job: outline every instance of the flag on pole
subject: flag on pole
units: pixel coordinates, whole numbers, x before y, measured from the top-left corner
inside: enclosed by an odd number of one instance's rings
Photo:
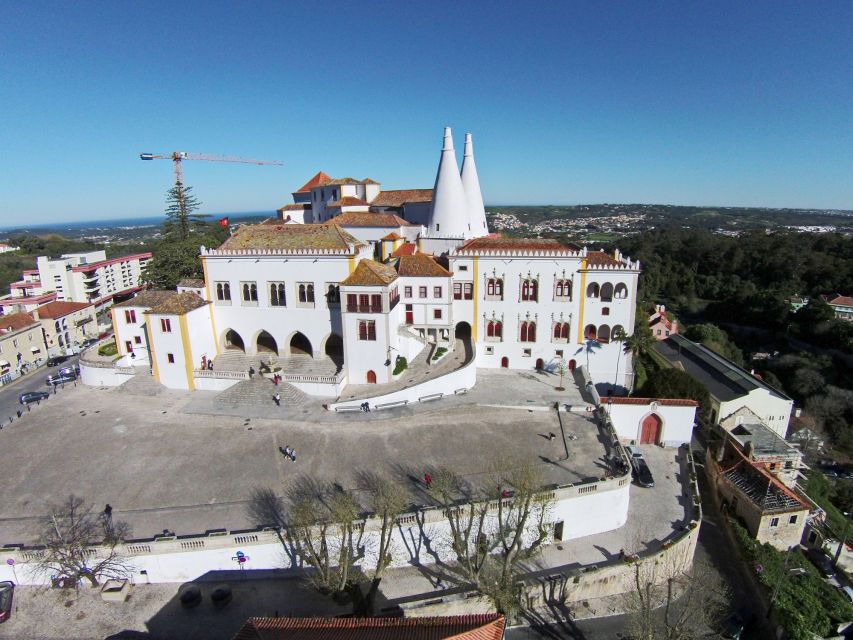
[[[225,228],[229,225],[229,221],[228,217],[224,217],[219,220],[219,225],[221,228]]]

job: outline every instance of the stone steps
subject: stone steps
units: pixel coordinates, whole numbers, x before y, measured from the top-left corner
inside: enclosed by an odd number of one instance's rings
[[[165,386],[155,380],[151,374],[146,370],[140,371],[137,366],[137,373],[128,380],[115,388],[114,391],[142,396],[154,396],[158,395],[166,390]]]
[[[274,385],[270,380],[256,376],[251,380],[241,381],[217,395],[213,402],[218,404],[234,406],[274,406],[273,396],[278,392],[281,397],[281,405],[286,406],[297,406],[303,404],[307,398],[304,393],[292,385],[285,383]]]

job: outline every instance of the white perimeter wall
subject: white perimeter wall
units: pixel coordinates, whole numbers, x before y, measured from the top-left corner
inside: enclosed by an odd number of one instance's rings
[[[659,405],[653,410],[651,402],[642,405],[632,404],[609,404],[606,399],[602,399],[601,407],[609,414],[615,430],[620,439],[639,441],[642,422],[646,417],[654,413],[661,419],[662,425],[660,439],[662,445],[668,447],[677,447],[690,442],[697,408],[690,406]]]
[[[83,384],[90,386],[94,386],[111,387],[120,385],[129,380],[133,375],[118,372],[114,367],[97,367],[88,365],[82,359],[79,363],[80,369],[80,379]]]

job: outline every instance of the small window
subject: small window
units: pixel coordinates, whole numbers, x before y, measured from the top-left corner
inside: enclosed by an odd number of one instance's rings
[[[376,341],[375,321],[369,320],[359,320],[358,322],[359,340],[364,341]]]
[[[168,363],[173,364],[175,361],[174,354],[170,353],[167,353],[167,359]]]
[[[422,286],[420,287],[419,288],[419,298],[423,299],[427,298],[427,288],[426,286]]]
[[[798,519],[798,515],[790,515],[788,523],[789,525],[793,525],[797,523]]]
[[[459,265],[458,270],[463,272],[467,272],[468,270],[468,266],[466,265]]]
[[[770,527],[773,528],[778,527],[779,522],[779,518],[777,517],[772,517],[770,523]]]
[[[530,349],[523,349],[523,356],[526,357],[531,357],[532,353],[532,350]]]
[[[140,336],[135,336],[134,339],[134,343],[137,344],[141,344],[142,342],[142,340]]]
[[[442,287],[440,286],[435,286],[433,289],[433,294],[434,298],[441,298],[442,296]]]
[[[462,283],[453,283],[453,300],[462,300]]]
[[[136,323],[136,321],[135,310],[125,310],[125,319],[127,323]]]
[[[463,283],[463,287],[464,297],[465,300],[473,300],[473,283]]]
[[[171,331],[171,326],[170,319],[166,318],[161,318],[160,321],[161,327],[161,331],[165,333],[170,333]]]
[[[442,319],[442,310],[440,309],[434,309],[433,312],[433,318],[436,319]]]
[[[562,350],[556,350],[555,353],[555,357],[559,358],[563,358],[564,354],[564,351]]]
[[[404,289],[404,297],[407,298],[412,298],[412,287],[410,286],[405,286]]]
[[[486,346],[488,347],[485,347],[485,353],[488,355],[493,355],[494,351],[494,347],[490,346]]]
[[[604,316],[609,316],[610,311],[609,307],[603,307],[601,311],[601,314]]]

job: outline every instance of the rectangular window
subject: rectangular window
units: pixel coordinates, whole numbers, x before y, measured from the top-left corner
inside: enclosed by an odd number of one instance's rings
[[[358,305],[357,298],[357,294],[347,294],[347,312],[353,312],[357,311]]]
[[[230,303],[231,299],[230,282],[216,282],[215,285],[216,298],[218,302],[226,302]]]
[[[453,296],[454,300],[462,300],[462,283],[453,283]]]
[[[427,298],[427,288],[426,286],[422,286],[420,287],[419,288],[419,298],[423,299]]]
[[[486,346],[485,349],[485,353],[488,355],[493,355],[494,351],[494,347],[490,346]]]
[[[467,300],[473,300],[473,283],[463,283],[464,299]]]
[[[286,287],[284,282],[268,282],[269,300],[270,306],[281,307],[286,306]]]
[[[442,310],[440,309],[434,309],[433,312],[433,318],[436,319],[442,319]]]
[[[369,320],[359,320],[358,322],[359,340],[366,341],[376,341],[375,325],[375,321]]]
[[[381,294],[371,294],[370,299],[370,313],[378,313],[382,312],[382,298]]]
[[[136,323],[136,321],[135,310],[125,310],[125,319],[127,323]]]
[[[171,353],[167,353],[167,359],[168,363],[173,364],[175,361],[174,355]]]
[[[603,307],[601,311],[601,314],[604,316],[609,316],[609,311],[610,311],[609,307]]]
[[[798,517],[797,515],[791,515],[789,518],[789,525],[792,525],[797,523]]]
[[[458,270],[463,272],[467,272],[468,270],[468,266],[466,265],[459,265]]]
[[[435,286],[433,289],[433,294],[434,298],[441,298],[442,296],[442,287],[440,286]]]
[[[142,344],[142,340],[140,336],[135,336],[134,339],[134,343],[137,344]]]
[[[562,350],[556,350],[555,352],[555,356],[558,358],[563,358],[564,355],[564,351]]]
[[[171,326],[170,319],[166,318],[161,318],[160,321],[161,327],[161,331],[165,333],[170,333],[171,331]]]
[[[773,528],[778,527],[779,522],[779,518],[777,517],[772,517],[770,523],[770,527]]]
[[[412,287],[410,286],[405,286],[404,289],[404,297],[407,298],[411,298],[412,296]]]
[[[532,350],[530,349],[523,349],[523,357],[531,357],[532,353]]]

